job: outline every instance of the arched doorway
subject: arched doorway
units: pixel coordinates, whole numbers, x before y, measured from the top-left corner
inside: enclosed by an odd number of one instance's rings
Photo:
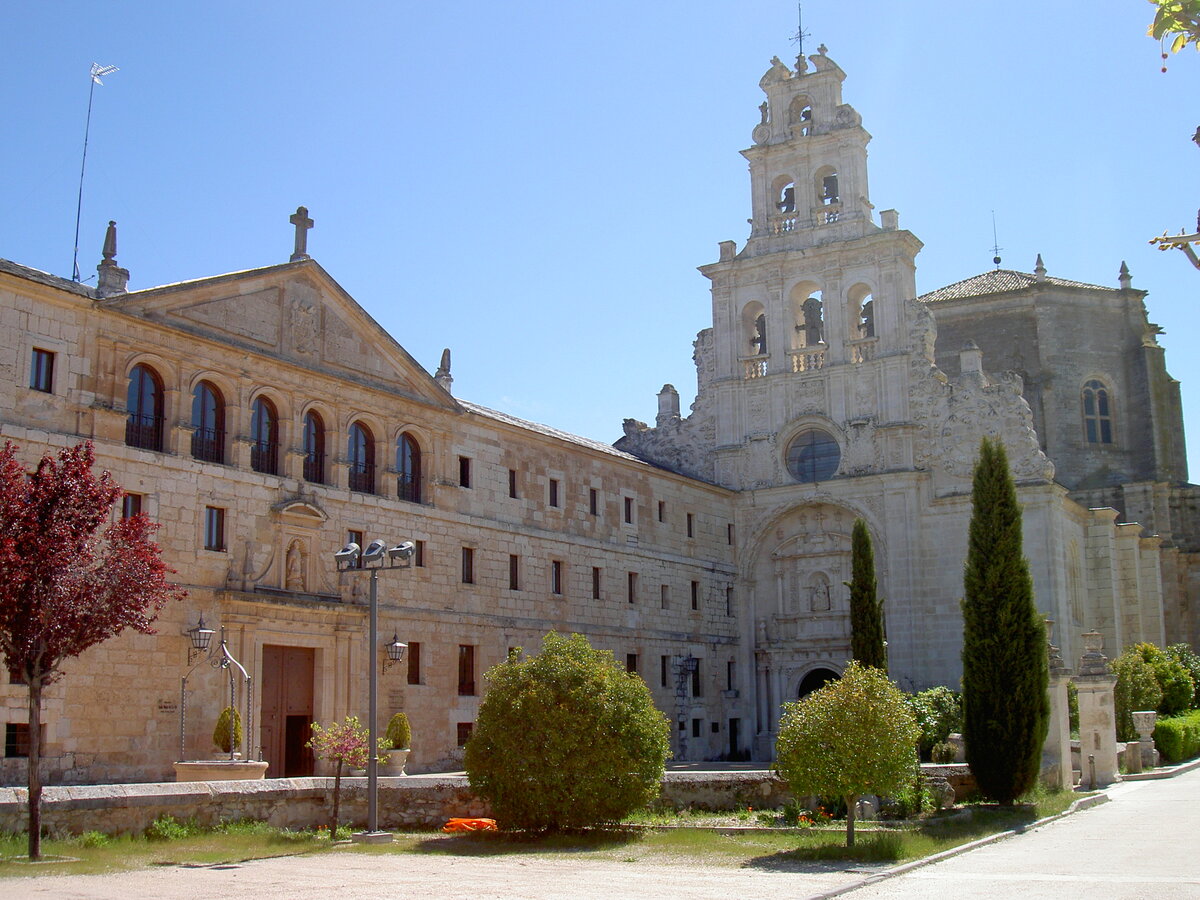
[[[807,674],[801,681],[797,690],[797,699],[802,699],[826,684],[839,678],[838,673],[826,668],[817,668]]]

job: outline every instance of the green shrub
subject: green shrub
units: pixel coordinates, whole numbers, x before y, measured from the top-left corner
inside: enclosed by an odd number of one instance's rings
[[[242,727],[240,715],[235,708],[226,706],[219,715],[213,733],[213,742],[216,748],[223,753],[229,753],[241,746],[243,738]],[[233,741],[230,740],[230,720],[231,716],[233,724]]]
[[[147,839],[154,841],[163,841],[178,840],[193,836],[202,832],[199,826],[193,819],[181,822],[169,815],[163,815],[154,820],[144,833]]]
[[[1117,675],[1114,697],[1117,737],[1118,741],[1132,741],[1139,739],[1130,714],[1134,711],[1157,709],[1162,700],[1162,690],[1152,668],[1145,660],[1135,646],[1125,651],[1110,664],[1111,671]]]
[[[411,728],[406,714],[401,712],[393,715],[387,726],[386,737],[393,749],[409,749],[411,742]]]
[[[1193,680],[1194,688],[1191,704],[1191,708],[1200,708],[1200,656],[1194,652],[1188,643],[1178,643],[1168,646],[1163,650],[1166,655],[1177,662],[1187,671]]]
[[[1153,738],[1157,749],[1166,761],[1176,763],[1200,755],[1200,709],[1184,715],[1158,719],[1153,734]]]
[[[1191,708],[1195,687],[1192,677],[1182,663],[1151,643],[1138,643],[1134,648],[1151,667],[1164,695],[1157,708],[1158,713],[1168,716],[1179,714]]]
[[[943,741],[934,744],[930,752],[931,760],[936,763],[947,764],[955,762],[956,752],[954,745],[947,741]]]
[[[1078,691],[1077,686],[1074,681],[1068,681],[1067,686],[1069,727],[1070,733],[1074,736],[1078,736],[1079,732],[1079,712]]]
[[[593,649],[583,636],[551,633],[545,636],[540,654],[529,656],[515,653],[485,674],[489,687],[481,703],[473,733],[466,746],[464,762],[472,791],[488,801],[501,827],[539,831],[614,823],[658,797],[666,758],[670,754],[669,725],[663,713],[657,710],[644,680],[617,664],[611,652]]]
[[[922,759],[930,760],[933,745],[946,742],[950,733],[962,732],[962,695],[945,686],[939,686],[913,695],[908,698],[921,732],[919,747]]]
[[[98,848],[106,846],[111,842],[111,838],[102,832],[92,830],[85,832],[79,836],[78,841],[80,845],[85,848]]]

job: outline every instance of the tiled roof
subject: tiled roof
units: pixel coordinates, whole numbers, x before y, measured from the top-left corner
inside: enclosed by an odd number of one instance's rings
[[[517,417],[456,398],[457,402],[466,410],[522,429],[605,453],[628,461],[646,465],[645,461],[627,453],[617,450],[610,444],[565,432],[555,428],[521,419]]]
[[[935,302],[996,294],[1017,291],[1039,284],[1073,288],[1081,288],[1093,290],[1116,291],[1112,288],[1059,278],[1046,275],[1041,282],[1032,274],[1012,270],[996,269],[954,283],[922,295],[919,299],[928,302]]]
[[[4,259],[0,259],[0,272],[5,272],[21,278],[70,292],[91,299],[95,299],[93,289],[80,283],[44,272]]]

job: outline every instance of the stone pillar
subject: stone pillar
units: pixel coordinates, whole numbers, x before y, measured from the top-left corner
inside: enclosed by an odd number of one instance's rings
[[[1081,785],[1093,789],[1111,784],[1118,780],[1114,695],[1114,689],[1117,678],[1108,672],[1107,659],[1101,652],[1104,637],[1096,631],[1083,634],[1085,651],[1080,661],[1079,673],[1074,680],[1077,686],[1080,718]]]
[[[1051,790],[1073,790],[1073,771],[1071,753],[1068,699],[1068,684],[1070,680],[1070,670],[1065,667],[1058,648],[1052,644],[1052,620],[1046,619],[1049,660],[1049,679],[1050,721],[1042,753],[1041,780]]]

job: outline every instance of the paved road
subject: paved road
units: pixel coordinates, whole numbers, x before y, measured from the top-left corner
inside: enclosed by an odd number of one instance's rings
[[[1030,832],[1009,838],[846,894],[847,900],[905,900],[953,893],[955,900],[978,898],[1019,898],[1032,900],[1086,897],[1120,900],[1124,898],[1154,898],[1160,900],[1200,897],[1200,769],[1169,779],[1125,783],[1108,790],[1112,802],[1069,816]]]
[[[560,897],[723,900],[733,897],[811,897],[852,888],[869,873],[814,864],[804,871],[688,866],[663,861],[607,859],[571,854],[545,859],[520,856],[476,857],[412,854],[386,857],[349,853],[306,858],[286,858],[223,866],[174,867],[102,876],[50,876],[1,882],[0,895],[6,900],[33,898],[108,900],[233,897],[353,900],[386,896],[444,898],[556,900]],[[952,893],[956,900],[975,898],[1156,898],[1200,898],[1200,769],[1172,779],[1121,784],[1110,791],[1113,801],[1028,832],[842,894],[849,900],[924,898]]]

